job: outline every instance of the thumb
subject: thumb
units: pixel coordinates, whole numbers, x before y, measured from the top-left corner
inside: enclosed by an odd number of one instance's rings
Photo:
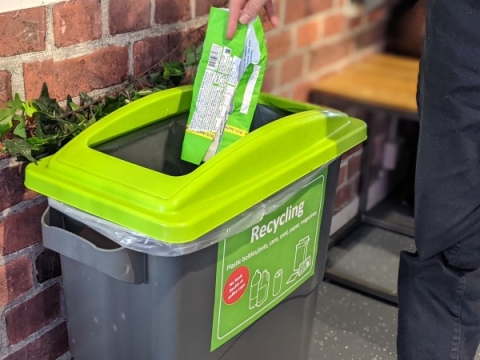
[[[241,14],[239,21],[242,24],[246,24],[253,20],[259,13],[265,3],[265,0],[249,0],[245,6]]]

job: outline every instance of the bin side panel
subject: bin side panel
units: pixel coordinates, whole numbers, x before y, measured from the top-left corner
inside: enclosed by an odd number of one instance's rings
[[[307,358],[315,309],[318,286],[323,277],[331,217],[331,211],[339,165],[338,159],[329,168],[315,274],[287,298],[244,331],[213,352],[209,350],[212,331],[218,244],[189,255],[171,258],[147,256],[147,283],[136,285],[117,280],[99,271],[65,256],[61,256],[70,346],[74,359],[103,360],[240,360],[251,359],[274,360],[302,360]]]

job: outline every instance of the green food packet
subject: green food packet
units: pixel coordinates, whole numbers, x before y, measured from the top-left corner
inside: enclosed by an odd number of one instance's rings
[[[250,128],[264,76],[267,55],[262,23],[258,17],[251,23],[247,25],[240,25],[233,40],[226,40],[226,33],[229,13],[227,9],[212,8],[210,14],[204,47],[194,84],[192,103],[182,149],[181,159],[195,164],[199,164],[247,134]]]

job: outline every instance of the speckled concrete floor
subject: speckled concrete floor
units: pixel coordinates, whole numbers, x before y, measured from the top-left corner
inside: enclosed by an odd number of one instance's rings
[[[396,293],[399,261],[399,253],[404,250],[411,252],[415,251],[414,241],[410,238],[385,230],[367,225],[363,225],[355,231],[346,239],[329,251],[327,263],[328,271],[346,278],[363,282],[370,285],[383,290],[388,293]]]
[[[314,326],[309,360],[327,359],[332,360],[396,360],[396,335],[397,313],[396,307],[331,283],[323,282],[320,287]],[[473,359],[480,360],[480,353]]]

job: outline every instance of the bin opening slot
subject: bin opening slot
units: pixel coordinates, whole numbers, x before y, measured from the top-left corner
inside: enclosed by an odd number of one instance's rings
[[[174,116],[168,119],[156,122],[144,127],[94,146],[93,149],[109,155],[140,166],[172,176],[180,176],[188,174],[195,170],[198,166],[184,161],[180,158],[182,146],[188,118],[188,111]],[[254,131],[259,128],[269,123],[286,116],[290,115],[291,113],[275,108],[259,104],[256,109],[250,131]]]
[[[105,250],[114,250],[122,248],[119,244],[109,239],[90,227],[87,226],[81,222],[74,219],[66,215],[65,215],[53,208],[50,208],[50,214],[49,225],[55,227],[61,228],[66,230],[82,238],[96,246],[98,248]]]

